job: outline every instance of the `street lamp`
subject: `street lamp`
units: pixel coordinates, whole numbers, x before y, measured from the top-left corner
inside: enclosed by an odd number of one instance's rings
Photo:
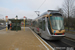
[[[17,14],[15,18],[16,22],[16,32],[17,30],[17,21],[18,17]]]
[[[24,32],[25,30],[25,19],[26,17],[24,15]]]
[[[7,24],[8,16],[6,16],[6,32],[7,30]]]

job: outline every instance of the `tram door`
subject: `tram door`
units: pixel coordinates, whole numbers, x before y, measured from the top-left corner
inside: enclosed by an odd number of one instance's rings
[[[46,17],[42,18],[42,30],[45,31],[45,18]]]
[[[51,18],[47,17],[48,27],[49,30],[52,35],[52,33],[50,23],[50,19]]]
[[[50,22],[49,17],[47,17],[48,27],[49,31],[50,29]]]

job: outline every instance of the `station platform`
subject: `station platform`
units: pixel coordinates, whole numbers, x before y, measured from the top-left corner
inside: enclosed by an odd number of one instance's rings
[[[25,28],[25,32],[23,26],[21,31],[12,31],[10,30],[6,31],[6,29],[0,30],[0,50],[53,50],[53,48],[44,41],[35,33],[28,27]]]

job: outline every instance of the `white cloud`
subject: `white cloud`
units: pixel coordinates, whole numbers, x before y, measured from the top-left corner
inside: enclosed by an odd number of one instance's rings
[[[0,7],[0,18],[5,18],[5,16],[6,16],[11,13],[12,13],[10,9],[2,7]]]
[[[41,6],[39,10],[43,10],[42,11],[50,9],[56,9],[57,6],[62,6],[63,0],[59,1],[61,0],[46,0],[44,4]],[[28,0],[27,2],[26,0],[26,5],[30,7],[28,8],[31,8],[33,10],[39,9],[37,8],[45,1],[43,0]]]
[[[36,13],[34,11],[38,9],[38,7],[42,4],[44,0],[12,0],[11,2],[13,3],[12,7],[15,7],[13,9],[2,7],[0,7],[0,14],[3,14],[4,16],[4,18],[7,14],[9,18],[15,18],[16,15],[18,15],[20,19],[21,18],[24,16],[27,16],[25,17],[33,19],[37,17]],[[39,13],[42,13],[48,10],[55,9],[58,7],[61,7],[64,0],[46,0],[44,4],[40,7],[39,11],[41,12]],[[19,7],[20,4],[21,7]],[[18,6],[16,7],[13,6]],[[11,4],[10,3],[10,5],[11,5]],[[22,8],[23,8],[23,9],[22,10]]]
[[[28,18],[34,19],[36,15],[33,11],[27,11],[16,8],[13,10],[11,10],[7,8],[0,7],[0,14],[4,15],[1,17],[4,18],[6,17],[4,16],[8,16],[8,18],[15,18],[16,16],[17,14],[19,18],[23,18],[25,16]]]
[[[36,14],[32,11],[26,11],[20,10],[18,11],[17,12],[17,13],[19,17],[19,18],[23,18],[25,16],[28,18],[34,19],[36,16]]]
[[[0,13],[3,14],[7,14],[9,12],[10,13],[12,11],[7,8],[1,7],[0,8]]]
[[[37,10],[40,5],[45,1],[43,0],[13,0],[14,3],[22,3],[26,5],[30,8],[32,9],[30,10]],[[61,7],[64,0],[46,0],[44,4],[43,4],[39,10],[43,10],[52,9],[56,9],[57,6]]]

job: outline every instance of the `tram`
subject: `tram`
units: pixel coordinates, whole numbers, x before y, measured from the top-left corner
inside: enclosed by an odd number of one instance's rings
[[[43,38],[49,40],[60,40],[61,38],[65,37],[65,33],[64,24],[64,20],[63,16],[59,11],[55,10],[49,10],[47,11],[40,16],[33,20],[32,25],[32,29]]]

